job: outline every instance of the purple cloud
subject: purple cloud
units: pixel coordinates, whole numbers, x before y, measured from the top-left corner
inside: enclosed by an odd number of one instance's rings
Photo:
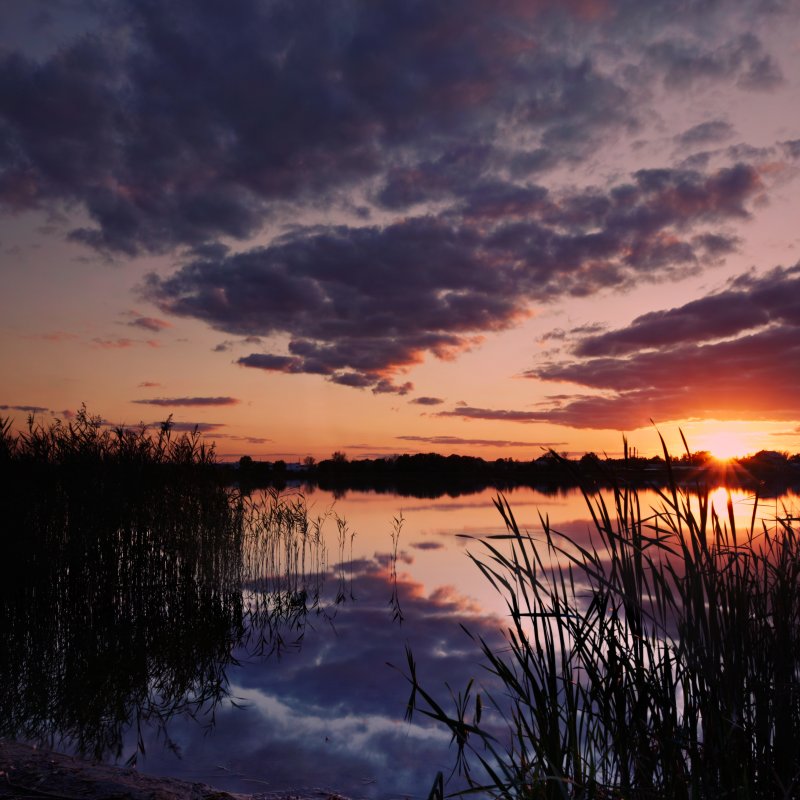
[[[139,316],[127,323],[130,327],[136,327],[153,332],[157,333],[167,328],[172,327],[171,323],[157,318],[144,316]]]
[[[565,442],[536,442],[509,440],[466,438],[451,436],[428,436],[402,435],[394,438],[404,441],[423,442],[433,444],[458,446],[459,445],[468,445],[486,447],[525,447],[548,448],[561,447]],[[453,412],[440,412],[440,416],[452,416]],[[458,416],[467,416],[462,413]]]
[[[227,427],[222,423],[198,422],[179,422],[171,421],[171,430],[176,433],[191,433],[196,430],[200,433],[206,434],[213,433],[215,438],[224,436],[224,434],[219,433],[219,429]],[[150,423],[148,427],[157,429],[162,425],[162,421]]]
[[[549,421],[545,412],[497,409],[490,409],[468,406],[464,406],[457,406],[454,410],[437,412],[437,416],[448,417],[455,417],[467,419],[477,419],[499,421],[521,422],[525,423],[534,422]]]
[[[7,411],[21,411],[30,414],[43,414],[49,412],[49,408],[32,405],[14,405],[2,404],[0,406],[0,410]]]
[[[241,400],[231,397],[201,397],[156,398],[131,400],[132,403],[166,407],[179,406],[201,407],[216,406],[229,406],[238,404]]]
[[[73,340],[79,338],[77,334],[61,331],[53,331],[45,333],[30,338],[38,338],[48,342],[59,343],[65,341]]]
[[[555,196],[541,188],[526,203],[517,198],[518,217],[499,201],[498,186],[491,206],[470,201],[462,212],[408,219],[385,227],[319,228],[286,235],[276,244],[212,260],[194,260],[166,278],[150,274],[141,293],[168,314],[198,318],[229,334],[251,336],[288,335],[288,354],[255,353],[237,360],[240,365],[271,371],[318,374],[343,385],[404,392],[411,387],[394,385],[397,373],[422,361],[426,354],[448,359],[473,346],[483,333],[506,329],[528,314],[529,303],[551,301],[566,295],[584,296],[608,287],[624,288],[640,280],[657,280],[690,272],[715,261],[732,240],[720,234],[706,235],[703,225],[748,218],[746,203],[763,189],[757,172],[749,165],[739,164],[707,173],[689,170],[642,170],[610,190],[588,189]]]
[[[301,363],[300,359],[292,357],[267,354],[253,354],[240,358],[235,362],[242,366],[259,369],[266,371],[283,372],[289,373],[302,371],[300,368]]]
[[[123,337],[110,338],[106,339],[99,337],[91,339],[92,346],[102,349],[128,349],[140,345],[144,345],[153,348],[157,348],[161,346],[159,342],[155,340],[140,340]]]

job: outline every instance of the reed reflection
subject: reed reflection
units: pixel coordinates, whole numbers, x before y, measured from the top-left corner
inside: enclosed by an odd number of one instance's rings
[[[228,695],[228,671],[236,648],[264,655],[300,640],[308,614],[322,611],[321,590],[326,558],[318,521],[309,524],[301,499],[289,500],[273,495],[246,501],[218,483],[211,470],[150,470],[138,473],[112,469],[104,472],[40,471],[38,480],[4,481],[5,532],[0,543],[0,735],[67,748],[95,758],[121,758],[125,733],[136,730],[139,753],[144,750],[145,728],[154,726],[171,747],[167,723],[177,715],[188,715],[209,726],[216,708]]]

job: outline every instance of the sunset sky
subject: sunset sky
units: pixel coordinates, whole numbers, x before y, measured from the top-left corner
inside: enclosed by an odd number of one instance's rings
[[[82,403],[112,424],[156,423],[172,413],[181,430],[199,423],[223,458],[325,458],[338,449],[355,458],[424,451],[535,459],[543,450],[620,453],[623,433],[645,454],[657,453],[656,424],[676,451],[681,427],[694,449],[800,451],[800,4],[797,0],[363,0],[103,0],[1,0],[0,5],[0,416],[68,419]]]

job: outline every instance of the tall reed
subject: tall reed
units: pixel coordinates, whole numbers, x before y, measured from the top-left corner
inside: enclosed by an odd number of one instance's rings
[[[671,480],[656,508],[643,512],[637,491],[617,484],[606,498],[598,491],[583,491],[594,524],[588,543],[558,532],[540,515],[541,535],[521,531],[505,498],[495,500],[507,533],[480,538],[483,554],[469,557],[505,602],[509,620],[502,649],[474,636],[489,675],[480,694],[472,683],[460,693],[451,691],[451,711],[422,686],[411,651],[406,652],[411,693],[407,714],[417,711],[450,728],[455,745],[457,766],[467,773],[471,790],[502,798],[692,798],[792,798],[800,796],[800,547],[791,515],[765,522],[758,519],[756,497],[749,528],[738,531],[730,498],[726,516],[718,515],[706,492],[693,493]],[[431,796],[441,796],[441,781],[438,776]]]
[[[279,653],[302,640],[308,620],[323,613],[333,616],[335,601],[322,603],[324,583],[330,575],[321,518],[310,519],[304,497],[270,492],[251,496],[225,484],[214,464],[214,448],[205,446],[197,432],[175,436],[169,419],[156,429],[110,429],[83,408],[72,421],[39,425],[30,417],[27,429],[16,433],[8,419],[0,418],[0,672],[0,736],[60,746],[94,758],[119,757],[131,749],[130,764],[145,752],[146,731],[162,737],[168,747],[177,747],[168,732],[174,717],[191,717],[210,728],[217,708],[232,699],[227,671],[241,658]]]
[[[24,430],[15,430],[10,417],[0,417],[0,466],[11,465],[18,467],[27,465],[74,466],[144,465],[163,464],[182,466],[214,463],[214,446],[205,443],[198,429],[174,436],[174,424],[171,416],[158,425],[155,432],[143,424],[133,428],[120,425],[110,427],[98,416],[90,414],[84,405],[76,413],[74,418],[65,422],[57,418],[47,425],[38,422],[29,414]]]
[[[338,525],[344,522],[331,511],[315,518],[310,518],[305,497],[299,494],[288,494],[272,489],[253,497],[239,497],[239,505],[243,514],[242,584],[246,613],[246,634],[243,642],[251,655],[281,654],[285,649],[300,646],[309,616],[331,613],[323,597],[325,581],[329,568],[323,528],[329,516],[334,516]],[[340,602],[338,592],[334,604]]]

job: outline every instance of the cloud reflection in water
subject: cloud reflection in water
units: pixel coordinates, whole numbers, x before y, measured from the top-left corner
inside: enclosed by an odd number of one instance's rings
[[[398,585],[405,621],[402,626],[393,622],[389,600],[392,588],[390,571],[376,563],[360,562],[352,583],[355,601],[339,606],[330,618],[320,615],[306,629],[301,648],[276,658],[251,659],[246,652],[234,653],[242,665],[230,671],[231,694],[245,709],[228,706],[218,711],[212,735],[184,720],[176,720],[170,732],[183,753],[180,762],[169,753],[152,751],[143,767],[148,771],[207,781],[231,791],[309,790],[323,786],[354,797],[426,796],[437,770],[452,770],[454,753],[449,746],[449,735],[417,718],[411,723],[402,721],[409,689],[402,675],[385,662],[404,666],[404,646],[407,642],[415,651],[420,669],[435,687],[445,681],[460,688],[472,678],[482,679],[478,651],[460,627],[462,622],[474,633],[497,640],[500,621],[477,612],[474,603],[443,587],[428,595],[421,584],[400,575]]]

